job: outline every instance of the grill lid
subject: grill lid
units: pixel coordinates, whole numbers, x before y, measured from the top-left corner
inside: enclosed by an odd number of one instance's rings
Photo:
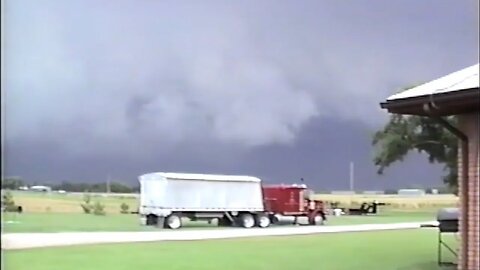
[[[437,214],[437,221],[441,222],[442,221],[457,221],[459,218],[459,208],[442,208],[444,209],[440,209]]]

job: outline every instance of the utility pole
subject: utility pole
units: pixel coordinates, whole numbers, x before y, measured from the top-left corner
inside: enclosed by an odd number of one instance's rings
[[[354,191],[354,162],[350,162],[350,191]]]
[[[106,193],[109,194],[110,192],[110,175],[109,173],[107,177],[106,188]]]

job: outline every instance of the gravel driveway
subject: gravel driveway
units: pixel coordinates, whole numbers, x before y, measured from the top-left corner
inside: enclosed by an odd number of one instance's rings
[[[19,249],[87,244],[116,243],[139,242],[162,241],[176,241],[195,240],[218,239],[246,237],[296,235],[327,233],[352,232],[383,230],[414,229],[418,229],[422,223],[416,222],[414,223],[378,224],[346,225],[344,226],[308,226],[286,227],[257,228],[247,229],[242,228],[197,230],[161,230],[154,232],[72,232],[50,233],[10,233],[2,234],[2,249]]]

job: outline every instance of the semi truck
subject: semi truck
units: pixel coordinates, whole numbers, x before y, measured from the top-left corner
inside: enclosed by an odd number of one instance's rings
[[[206,220],[211,221],[216,219],[218,226],[238,226],[246,228],[258,227],[265,228],[278,221],[279,216],[307,217],[310,225],[322,224],[326,220],[323,201],[313,200],[310,193],[305,185],[274,185],[262,186],[261,179],[251,176],[156,172],[139,176],[140,188],[140,203],[139,212],[141,224],[148,226],[156,226],[162,228],[177,229],[182,226],[182,221],[186,218],[193,221],[200,220]]]

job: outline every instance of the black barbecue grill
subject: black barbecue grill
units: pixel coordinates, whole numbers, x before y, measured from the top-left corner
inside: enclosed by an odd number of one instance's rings
[[[455,233],[459,231],[459,227],[458,223],[459,217],[459,209],[457,208],[443,208],[445,209],[440,209],[437,214],[437,220],[439,224],[438,226],[440,232],[451,233]]]
[[[454,264],[450,262],[442,262],[442,246],[448,250],[457,257],[457,252],[450,247],[442,238],[442,233],[458,233],[459,229],[459,223],[458,225],[459,215],[459,208],[442,208],[437,213],[437,225],[424,225],[421,227],[434,227],[438,228],[438,265],[449,264]]]

